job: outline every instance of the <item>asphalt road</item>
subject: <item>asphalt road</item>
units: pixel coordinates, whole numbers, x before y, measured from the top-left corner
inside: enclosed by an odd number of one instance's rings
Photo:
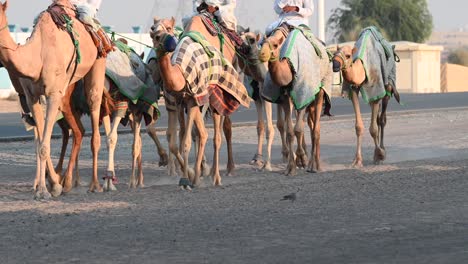
[[[389,108],[389,112],[404,111],[412,111],[417,110],[460,107],[468,107],[468,93],[448,93],[444,94],[402,94],[403,105],[399,105],[396,101],[392,99]],[[0,123],[2,124],[0,128],[0,139],[33,136],[32,132],[25,131],[24,127],[17,113],[9,113],[7,114],[0,114]],[[339,116],[353,114],[353,110],[351,102],[347,99],[341,98],[332,98],[332,114]],[[252,104],[250,109],[242,108],[232,116],[233,122],[249,122],[256,121],[257,117],[255,106]],[[167,127],[167,116],[165,112],[165,108],[161,106],[162,115],[158,127]],[[83,120],[86,131],[90,131],[90,120],[86,116]],[[361,101],[361,111],[364,113],[369,113],[370,108]],[[61,134],[57,124],[54,130],[54,134]],[[274,119],[276,116],[276,107],[274,107]]]

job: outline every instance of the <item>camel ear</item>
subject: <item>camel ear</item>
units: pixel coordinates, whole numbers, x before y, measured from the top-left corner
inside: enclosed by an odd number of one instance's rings
[[[174,17],[171,17],[171,20],[172,28],[174,28],[176,22]]]
[[[140,54],[140,56],[139,57],[143,60],[145,54],[144,51]]]
[[[282,35],[279,40],[279,45],[282,45],[285,40],[285,39],[284,35]]]
[[[153,24],[156,24],[159,20],[160,19],[156,16],[154,16],[153,19]]]
[[[8,0],[7,0],[2,4],[3,10],[4,11],[6,11],[8,7]]]
[[[357,52],[357,48],[355,47],[353,47],[352,52],[352,54],[355,54]]]
[[[260,41],[262,37],[261,33],[258,33],[256,36],[256,41],[259,42],[260,42]]]

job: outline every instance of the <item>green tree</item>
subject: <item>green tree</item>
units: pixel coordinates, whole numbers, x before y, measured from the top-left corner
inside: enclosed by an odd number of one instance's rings
[[[341,7],[332,10],[332,14],[328,21],[329,26],[335,32],[335,36],[340,42],[356,40],[361,29],[370,26],[377,26],[381,31],[389,40],[396,41],[405,40],[403,41],[423,42],[429,38],[432,32],[433,26],[432,16],[428,9],[427,0],[341,0]]]
[[[448,62],[452,64],[456,64],[464,66],[468,66],[468,48],[464,47],[466,48],[459,48],[450,52],[447,59],[448,59]]]

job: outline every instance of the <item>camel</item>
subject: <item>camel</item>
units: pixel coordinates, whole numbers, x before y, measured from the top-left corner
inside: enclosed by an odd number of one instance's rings
[[[253,97],[256,107],[258,120],[257,125],[257,151],[249,164],[259,166],[262,170],[271,171],[271,149],[275,132],[273,125],[272,110],[272,104],[261,97],[261,92],[267,71],[268,65],[258,60],[260,50],[258,46],[259,42],[262,38],[261,34],[256,34],[247,30],[241,33],[244,43],[249,47],[245,57],[237,56],[240,57],[239,62],[240,71],[253,80],[251,84],[253,91]],[[281,110],[278,106],[277,113],[277,126],[280,131],[283,149],[282,152],[285,158],[286,152],[285,146],[286,148],[284,133],[284,124]],[[266,123],[267,154],[265,160],[263,160],[263,143],[265,132],[265,124],[263,114],[265,111]],[[256,85],[258,87],[252,87]]]
[[[101,103],[101,96],[104,82],[105,58],[98,58],[97,50],[91,37],[82,24],[76,18],[70,17],[73,24],[72,33],[59,29],[53,20],[49,12],[43,12],[38,19],[37,23],[31,36],[25,45],[17,45],[11,37],[7,27],[8,23],[6,13],[8,6],[8,0],[0,6],[0,22],[2,26],[0,33],[0,60],[7,70],[18,77],[31,80],[34,84],[24,91],[35,121],[37,125],[38,137],[36,144],[37,171],[35,185],[35,199],[47,199],[51,196],[58,196],[63,192],[59,177],[50,165],[49,168],[49,175],[51,183],[51,194],[47,189],[45,180],[46,164],[50,159],[50,144],[52,128],[61,106],[61,101],[69,85],[80,79],[84,79],[91,115],[93,130],[92,142],[93,160],[93,178],[89,188],[90,193],[103,191],[98,181],[97,168],[98,151],[100,147],[99,122],[99,110]],[[45,95],[47,99],[47,108],[45,120],[38,100],[41,94]],[[77,58],[78,53],[70,34],[79,42],[81,62]],[[72,7],[68,1],[56,1],[67,9]]]
[[[321,171],[320,156],[320,122],[321,112],[324,101],[325,90],[322,88],[331,86],[331,66],[329,70],[325,70],[320,76],[314,76],[321,80],[323,85],[317,92],[313,101],[304,106],[300,109],[296,106],[297,113],[296,116],[296,123],[293,129],[291,114],[293,105],[291,96],[291,92],[282,93],[279,102],[285,114],[285,119],[288,150],[288,162],[285,174],[291,176],[297,173],[296,166],[301,167],[307,166],[309,172],[317,172]],[[280,27],[273,32],[264,42],[261,48],[259,57],[261,61],[268,62],[268,67],[270,76],[272,83],[284,89],[292,89],[295,74],[288,58],[282,58],[280,52],[290,33],[287,29]],[[312,158],[308,159],[305,146],[304,131],[304,117],[307,111],[309,115],[308,124],[311,129],[311,140],[312,142],[311,153]],[[327,62],[321,58],[321,62],[313,67],[325,68]],[[292,151],[294,143],[294,136],[296,136],[298,144],[295,155]]]
[[[158,64],[165,89],[170,93],[181,98],[186,109],[188,117],[186,121],[185,129],[182,142],[183,164],[183,175],[179,184],[184,188],[189,189],[191,185],[196,186],[200,183],[201,169],[201,165],[206,142],[208,137],[203,118],[194,96],[183,91],[187,85],[187,81],[181,68],[177,65],[173,65],[171,61],[171,54],[176,48],[178,39],[163,30],[155,31],[153,40],[157,51],[157,58]],[[223,50],[222,59],[233,63],[236,55],[233,43],[228,37],[224,37],[226,44],[222,46],[219,38],[210,34],[200,16],[194,16],[185,29],[184,34],[190,32],[197,32],[209,43],[214,47]],[[221,132],[225,118],[215,111],[211,111],[214,124],[214,148],[212,172],[213,182],[215,186],[221,185],[221,177],[219,171],[219,151],[222,141]],[[195,175],[191,177],[188,166],[188,157],[191,146],[191,132],[194,123],[198,130],[199,139],[195,169]],[[230,130],[230,121],[229,123],[229,132]]]
[[[117,97],[124,99],[121,103],[125,105],[129,114],[130,123],[133,133],[134,138],[132,152],[133,159],[132,166],[132,171],[129,184],[130,188],[144,187],[144,179],[142,167],[142,147],[140,131],[141,131],[141,123],[145,113],[141,107],[149,108],[156,115],[154,106],[150,106],[141,99],[138,105],[133,104],[129,99],[122,95],[112,79],[106,76],[105,83],[106,90],[113,91],[118,94]],[[110,116],[104,117],[104,126],[106,131],[109,154],[109,159],[107,173],[104,184],[105,190],[117,190],[112,182],[116,180],[114,168],[114,154],[117,142],[118,136],[117,132],[119,125],[124,117],[114,113],[111,126],[110,123]],[[152,70],[143,62],[142,57],[131,51],[129,58],[132,67],[139,68],[138,78],[149,87],[154,85]],[[164,148],[158,139],[155,126],[158,117],[153,117],[147,116],[146,120],[150,118],[152,119],[146,124],[147,132],[154,142],[157,148],[160,159],[159,166],[166,166],[168,162],[168,156]],[[138,172],[138,178],[136,175]]]
[[[358,168],[363,167],[363,163],[361,151],[362,137],[364,128],[359,103],[359,93],[361,92],[370,105],[371,109],[371,122],[369,131],[374,141],[375,146],[374,155],[374,164],[380,164],[386,159],[386,153],[384,143],[384,130],[387,121],[386,114],[388,103],[392,94],[399,103],[400,97],[395,85],[396,81],[396,58],[393,49],[388,42],[379,37],[380,41],[374,38],[380,34],[373,29],[375,28],[366,28],[361,33],[359,38],[356,43],[355,47],[348,46],[338,47],[333,57],[333,71],[342,73],[344,79],[343,86],[343,92],[347,92],[352,102],[355,114],[355,128],[357,139],[356,151],[352,166]],[[364,59],[361,54],[367,53],[363,46],[368,46],[369,51],[376,55],[380,59],[372,64],[366,60],[366,64],[369,63],[366,70]],[[368,94],[371,89],[379,89],[380,96],[368,99]],[[368,45],[363,42],[370,41]],[[385,50],[384,45],[389,49]],[[389,68],[389,72],[384,71]]]

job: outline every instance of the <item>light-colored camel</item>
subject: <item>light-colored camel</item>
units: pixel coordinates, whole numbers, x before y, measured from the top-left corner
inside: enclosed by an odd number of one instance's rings
[[[72,18],[75,37],[80,44],[81,62],[77,64],[76,56],[77,52],[68,32],[61,30],[56,26],[48,12],[41,13],[31,37],[25,45],[17,45],[10,35],[6,13],[8,0],[0,8],[0,60],[8,71],[19,77],[28,79],[33,81],[35,85],[24,91],[31,109],[39,131],[36,151],[37,163],[36,183],[34,187],[37,187],[35,195],[36,199],[46,199],[51,196],[45,184],[46,164],[50,159],[50,143],[52,128],[58,114],[62,99],[68,86],[80,79],[84,79],[87,90],[93,128],[92,146],[93,156],[93,178],[88,191],[103,191],[98,181],[97,166],[98,153],[100,146],[99,123],[99,110],[101,103],[101,96],[104,83],[105,59],[97,59],[97,50],[90,36],[82,24],[76,19]],[[51,181],[52,196],[58,196],[62,191],[62,187],[59,181],[59,177],[52,168],[48,170]],[[39,100],[41,93],[47,97],[47,107],[46,118],[44,119]],[[62,5],[71,7],[68,1],[63,1]]]
[[[130,188],[144,187],[144,179],[142,165],[142,144],[140,131],[144,113],[136,106],[128,100],[128,107],[130,122],[133,133],[133,140],[132,155],[133,159],[132,166],[132,171],[129,184]],[[110,125],[110,116],[104,117],[104,126],[106,131],[109,154],[109,159],[106,178],[104,185],[104,190],[116,190],[113,181],[115,181],[114,158],[115,149],[117,144],[118,137],[117,130],[122,119],[123,118],[115,114]],[[168,156],[164,148],[158,139],[155,126],[157,121],[153,119],[146,127],[149,135],[153,140],[157,148],[157,151],[160,157],[159,166],[166,166],[168,162]],[[151,69],[142,61],[141,57],[131,56],[130,61],[132,64],[144,66],[145,72],[139,76],[142,82],[148,85],[152,85],[153,81]],[[111,90],[112,84],[116,90],[117,89],[110,78],[106,77],[105,84],[107,90]]]
[[[317,95],[314,102],[304,109],[297,111],[296,116],[296,123],[294,128],[291,115],[293,107],[290,96],[284,96],[281,100],[281,105],[285,114],[286,134],[288,149],[288,163],[285,175],[296,175],[296,166],[301,167],[308,167],[308,172],[314,172],[321,171],[320,160],[320,122],[321,112],[324,100],[324,92],[322,88]],[[276,30],[265,40],[261,48],[260,57],[260,61],[268,61],[268,69],[273,82],[280,87],[285,87],[292,84],[294,75],[287,59],[280,59],[280,51],[288,35],[282,30]],[[304,132],[304,116],[308,111],[308,125],[310,126],[312,143],[311,154],[312,156],[310,160],[308,159],[305,145]],[[294,136],[297,138],[297,146],[296,153],[293,152]]]
[[[384,144],[384,129],[387,121],[386,114],[388,103],[391,97],[387,94],[394,94],[397,101],[399,102],[400,98],[396,88],[386,84],[385,88],[388,93],[381,99],[370,102],[371,112],[371,121],[369,131],[374,141],[375,146],[374,155],[374,163],[378,164],[384,161],[386,157],[386,154]],[[345,81],[343,85],[352,85],[356,87],[360,87],[366,80],[366,73],[362,61],[359,59],[353,61],[353,55],[356,51],[350,46],[342,46],[344,47],[338,48],[333,58],[334,71],[337,72],[341,71]],[[363,163],[361,150],[362,140],[362,136],[364,131],[364,127],[361,114],[359,102],[359,88],[353,88],[352,87],[350,94],[354,109],[356,122],[355,127],[357,139],[357,145],[355,157],[352,166],[355,167],[362,167]]]
[[[257,126],[257,133],[258,139],[257,152],[252,160],[249,164],[260,166],[262,170],[271,171],[271,150],[275,132],[273,125],[272,110],[272,103],[265,101],[261,95],[265,79],[268,69],[268,63],[259,61],[259,42],[262,38],[261,34],[256,34],[252,32],[246,32],[242,35],[244,42],[248,45],[249,50],[245,57],[246,58],[240,56],[239,65],[243,73],[253,79],[258,83],[259,94],[255,101],[258,119]],[[284,121],[282,108],[278,105],[277,110],[277,127],[280,133],[282,144],[282,149],[283,161],[287,161],[288,151],[284,127]],[[266,124],[267,154],[265,160],[263,160],[263,143],[265,132],[264,112],[265,112]]]
[[[203,159],[203,155],[208,135],[200,109],[196,104],[192,97],[184,97],[184,105],[187,110],[187,119],[182,142],[183,164],[183,177],[181,180],[181,185],[186,188],[191,184],[198,185],[201,174],[201,166]],[[168,43],[172,43],[172,48],[175,48],[176,39],[162,30],[155,32],[153,40],[157,50],[157,58],[161,76],[164,83],[164,88],[171,92],[176,93],[181,92],[184,88],[186,84],[185,78],[179,67],[172,64],[170,58],[171,50],[166,47]],[[227,128],[229,129],[229,134],[231,134],[231,123],[224,122],[225,118],[214,112],[212,115],[214,126],[214,148],[212,172],[213,182],[214,185],[221,185],[221,177],[219,171],[219,151],[222,142],[221,131]],[[216,47],[221,47],[220,39],[216,36],[212,36],[208,31],[199,16],[194,16],[186,27],[185,32],[194,31],[201,33],[209,43]],[[199,138],[194,178],[189,175],[188,156],[191,148],[192,128],[194,123],[198,130]],[[225,36],[226,46],[225,44],[223,56],[227,61],[234,62],[236,54],[234,49],[228,47],[235,47],[230,39]],[[228,151],[233,151],[229,148]]]

